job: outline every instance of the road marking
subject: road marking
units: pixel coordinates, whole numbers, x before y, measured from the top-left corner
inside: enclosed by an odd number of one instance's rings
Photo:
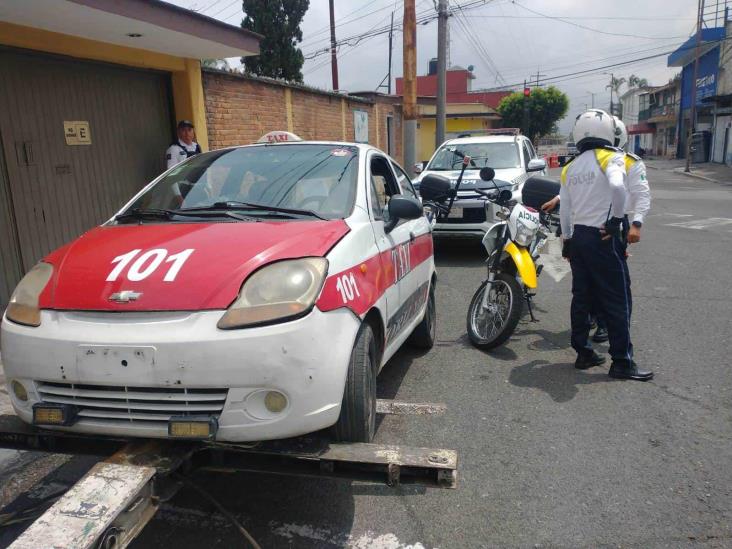
[[[707,218],[709,219],[696,220],[667,224],[665,226],[670,226],[700,230],[732,224],[732,219],[726,218]]]
[[[692,214],[688,214],[668,213],[658,213],[660,214],[655,214],[655,216],[672,217],[691,217],[694,215]]]
[[[446,405],[441,403],[431,404],[433,403],[413,403],[398,401],[383,399],[377,399],[376,406],[376,413],[381,414],[408,415],[440,415],[446,412]]]

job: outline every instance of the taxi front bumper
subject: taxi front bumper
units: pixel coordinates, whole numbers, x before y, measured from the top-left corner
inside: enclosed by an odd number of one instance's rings
[[[224,311],[133,313],[116,314],[85,312],[42,311],[42,323],[36,328],[18,325],[2,318],[3,365],[13,408],[21,419],[31,424],[33,405],[39,402],[69,404],[79,411],[76,422],[70,427],[54,427],[82,433],[138,437],[168,437],[168,419],[183,416],[213,416],[218,422],[216,440],[237,442],[285,438],[312,432],[335,424],[339,415],[350,355],[361,320],[344,308],[324,313],[316,308],[304,318],[270,326],[225,331],[215,328]],[[287,402],[283,410],[273,413],[265,401],[269,392],[281,393]],[[27,401],[19,400],[10,386],[13,380],[20,382],[28,393]]]

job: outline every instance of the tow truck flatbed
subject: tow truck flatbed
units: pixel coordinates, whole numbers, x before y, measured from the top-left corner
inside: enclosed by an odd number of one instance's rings
[[[318,434],[283,440],[239,444],[210,441],[191,442],[166,439],[131,439],[85,435],[59,430],[40,429],[24,423],[15,414],[0,415],[0,448],[55,452],[76,455],[106,456],[27,529],[10,547],[17,549],[48,547],[60,548],[125,547],[134,539],[154,515],[161,500],[170,498],[182,484],[182,473],[197,471],[234,472],[242,471],[304,476],[318,476],[380,483],[389,485],[414,484],[443,488],[455,488],[457,481],[457,453],[453,450],[367,443],[333,443]],[[378,403],[379,413],[404,413],[418,415],[441,414],[445,409],[444,405],[404,403],[385,400]]]

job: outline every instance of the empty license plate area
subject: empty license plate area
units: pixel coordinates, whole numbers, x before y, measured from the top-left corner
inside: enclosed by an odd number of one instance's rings
[[[110,377],[135,375],[136,373],[145,374],[149,373],[155,364],[155,347],[147,346],[115,346],[93,345],[79,345],[77,349],[77,370],[81,379],[99,379],[99,377]]]

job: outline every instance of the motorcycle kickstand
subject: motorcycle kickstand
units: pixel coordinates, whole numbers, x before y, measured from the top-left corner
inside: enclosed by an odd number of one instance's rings
[[[539,322],[537,318],[535,316],[533,312],[532,303],[532,299],[533,295],[528,293],[525,293],[525,297],[527,304],[528,310],[531,318],[531,322]]]

